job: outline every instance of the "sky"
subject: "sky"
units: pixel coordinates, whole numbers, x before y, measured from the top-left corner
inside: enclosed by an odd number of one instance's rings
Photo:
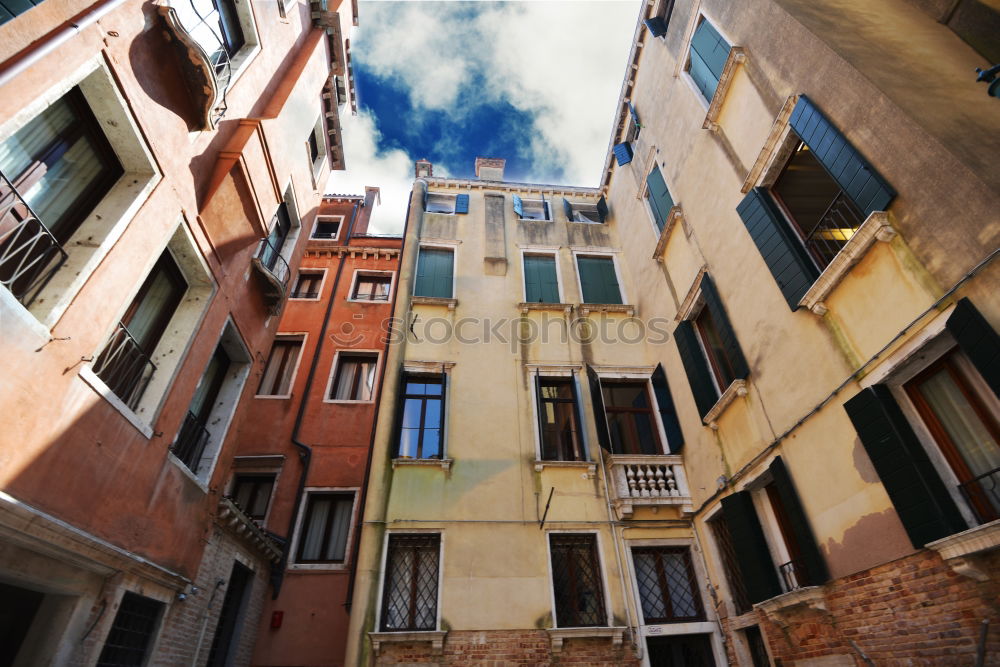
[[[401,233],[414,174],[413,161],[424,158],[434,163],[434,175],[473,179],[476,156],[506,158],[505,180],[586,186],[599,184],[641,0],[577,0],[497,2],[361,0],[358,25],[350,36],[359,114],[342,113],[346,171],[333,172],[325,192],[363,194],[365,185],[381,187],[381,204],[373,213],[371,233]]]

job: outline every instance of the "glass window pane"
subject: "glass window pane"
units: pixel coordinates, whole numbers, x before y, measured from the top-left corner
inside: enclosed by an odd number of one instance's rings
[[[423,435],[423,439],[421,455],[422,458],[436,458],[440,457],[440,429],[425,429]]]
[[[325,553],[325,560],[341,562],[345,560],[345,556],[347,544],[347,536],[349,531],[353,497],[345,497],[337,498],[335,505]]]
[[[327,520],[331,509],[332,502],[330,498],[319,496],[311,496],[303,529],[302,544],[300,551],[300,560],[304,561],[317,560],[321,559],[321,551],[323,544],[323,538]]]

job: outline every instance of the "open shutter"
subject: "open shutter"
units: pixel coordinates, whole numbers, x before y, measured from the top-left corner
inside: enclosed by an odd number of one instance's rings
[[[611,453],[610,436],[606,413],[603,400],[602,389],[600,379],[592,367],[588,365],[587,370],[588,377],[595,423],[598,435],[598,440],[601,447]]]
[[[565,197],[563,199],[564,210],[567,221],[573,221],[574,216],[573,215],[573,211],[572,206],[569,201]]]
[[[819,275],[815,264],[808,255],[799,239],[775,205],[769,192],[764,188],[754,188],[744,198],[736,209],[791,309],[796,310],[801,299]]]
[[[900,518],[914,547],[920,548],[927,543],[966,529],[966,525],[948,491],[892,395],[886,385],[875,385],[864,390],[846,402],[844,406]]]
[[[732,538],[732,543],[749,601],[754,604],[780,594],[782,591],[764,534],[756,513],[750,492],[742,491],[726,497],[721,500],[723,513]]]
[[[432,286],[430,267],[431,260],[428,250],[424,248],[420,248],[418,253],[416,277],[415,281],[414,292],[414,296],[427,296],[431,294]]]
[[[696,29],[691,42],[691,48],[708,68],[717,83],[721,78],[724,67],[729,55],[730,46],[721,36],[708,20],[703,19]]]
[[[632,121],[637,128],[641,127],[638,115],[634,106],[632,102],[628,101],[627,103]]]
[[[622,166],[631,162],[633,157],[633,150],[629,142],[624,142],[615,145],[613,148],[613,152],[616,158],[618,166]]]
[[[701,291],[717,328],[728,358],[732,366],[736,379],[745,379],[749,374],[748,366],[714,284],[709,275],[704,274],[701,284]]]
[[[667,24],[662,17],[656,16],[650,18],[644,19],[643,23],[654,37],[660,37],[666,34],[667,28]]]
[[[521,198],[517,195],[512,195],[513,208],[514,212],[520,217],[523,217],[523,203]]]
[[[599,218],[600,222],[604,223],[608,215],[609,211],[606,199],[602,194],[596,205]]]
[[[403,365],[400,365],[396,391],[396,409],[393,432],[392,458],[396,458],[400,456],[399,450],[402,432],[402,427],[405,405],[406,383],[406,373]]]
[[[647,197],[652,207],[656,220],[658,230],[662,231],[666,223],[669,212],[673,205],[673,202],[658,166],[655,166],[647,176]]]
[[[448,431],[447,424],[448,415],[447,410],[448,402],[447,389],[448,379],[447,370],[442,363],[441,372],[441,427],[439,453],[439,458],[444,459],[448,459],[447,446],[446,440]]]
[[[457,194],[455,202],[455,214],[467,214],[469,210],[469,194]]]
[[[719,399],[719,395],[712,378],[708,363],[701,348],[692,322],[686,320],[680,322],[674,332],[674,337],[700,417],[704,418]]]
[[[651,377],[651,381],[662,422],[667,438],[667,448],[670,454],[679,454],[684,444],[683,436],[665,373],[662,364],[658,364]]]
[[[790,125],[832,177],[866,217],[874,211],[886,210],[896,194],[894,190],[805,95],[801,95],[788,121]]]
[[[541,390],[540,377],[537,368],[534,375],[534,381],[537,421],[537,428],[539,440],[539,455],[541,459],[545,459],[545,446],[543,425],[545,416]]]
[[[829,574],[825,562],[817,545],[815,538],[788,471],[780,456],[776,457],[769,467],[774,484],[787,518],[795,543],[798,547],[808,581],[802,582],[806,585],[820,585],[829,580]]]
[[[958,301],[952,314],[945,325],[960,347],[996,395],[1000,396],[1000,337],[967,297]]]

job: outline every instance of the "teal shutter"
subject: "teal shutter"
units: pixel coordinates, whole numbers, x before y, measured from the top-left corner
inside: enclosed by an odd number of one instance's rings
[[[614,145],[613,150],[618,165],[622,166],[631,162],[633,157],[633,151],[630,143],[625,142]]]
[[[604,223],[609,213],[609,211],[606,199],[602,194],[596,205],[597,210],[600,222]]]
[[[550,256],[539,256],[525,255],[524,261],[525,296],[527,302],[560,303],[555,262],[555,258]]]
[[[455,214],[467,214],[469,210],[469,194],[459,194],[456,196],[455,207]]]
[[[596,429],[598,434],[598,440],[601,447],[611,453],[610,435],[603,399],[601,383],[599,377],[590,365],[587,365],[587,372],[594,416]]]
[[[578,257],[578,266],[582,291],[583,302],[594,304],[621,304],[622,300],[612,258],[602,257]]]
[[[700,345],[692,321],[684,320],[679,323],[674,332],[674,337],[697,408],[701,417],[705,417],[719,399],[719,394],[715,386],[707,361]]]
[[[638,130],[641,126],[638,115],[634,106],[632,102],[628,100],[627,104],[633,123]]]
[[[653,211],[658,230],[662,232],[667,220],[670,210],[674,204],[658,166],[654,166],[653,170],[647,175],[647,198]]]
[[[679,454],[684,444],[683,436],[670,391],[665,372],[661,364],[658,364],[651,377],[651,382],[664,429],[667,437],[667,448],[670,454]]]
[[[569,201],[565,198],[563,198],[564,211],[567,221],[573,221],[573,213],[572,206]]]
[[[873,465],[881,480],[914,547],[921,548],[927,543],[964,530],[967,526],[943,482],[886,385],[874,385],[863,390],[845,403],[844,407]]]
[[[764,188],[755,188],[747,194],[737,208],[739,214],[790,308],[796,310],[801,299],[819,275],[816,265],[809,256],[798,237],[774,203],[769,192]]]
[[[417,275],[414,293],[415,296],[453,298],[453,252],[445,249],[421,248],[418,259]]]
[[[852,200],[865,217],[874,211],[886,210],[896,194],[892,188],[805,95],[801,95],[789,119],[789,124],[841,188]]]
[[[513,195],[512,198],[514,212],[520,217],[523,217],[523,203],[521,199],[518,195]]]
[[[643,21],[653,37],[660,37],[666,34],[667,29],[667,25],[662,17],[657,16],[655,17],[648,18]]]
[[[782,592],[775,567],[760,523],[756,513],[750,492],[742,491],[726,497],[721,500],[723,514],[731,535],[734,553],[750,603],[757,603],[778,595]]]
[[[717,87],[729,55],[730,47],[708,20],[703,19],[697,28],[692,38],[690,52],[690,64],[689,73],[706,100],[711,100]]]
[[[967,297],[958,301],[954,310],[946,323],[946,327],[977,370],[997,396],[1000,397],[1000,337],[978,310],[973,305]]]
[[[733,369],[736,379],[745,379],[749,374],[749,368],[729,320],[717,290],[709,275],[704,274],[701,284],[701,291],[717,329],[728,359]]]
[[[802,585],[821,585],[830,579],[825,561],[819,549],[808,520],[786,466],[780,457],[776,457],[769,467],[773,482],[788,521],[793,540],[798,548],[807,579]]]

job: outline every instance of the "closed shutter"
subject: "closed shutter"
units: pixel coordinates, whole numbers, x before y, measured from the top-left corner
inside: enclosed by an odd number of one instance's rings
[[[658,230],[662,232],[666,222],[670,210],[674,204],[658,166],[654,167],[647,177],[647,198],[654,213]]]
[[[571,203],[565,198],[563,198],[564,211],[567,221],[573,221],[574,217],[573,210]]]
[[[587,365],[587,372],[591,396],[593,413],[600,446],[608,452],[612,451],[608,424],[603,399],[601,383],[599,377],[590,365]]]
[[[633,150],[629,142],[624,142],[615,145],[613,148],[613,152],[616,158],[618,166],[622,166],[631,162],[633,157]]]
[[[419,253],[417,273],[414,295],[420,296],[452,298],[453,280],[453,252],[445,249],[421,248]]]
[[[469,210],[469,194],[457,194],[455,202],[455,214],[467,214]]]
[[[704,418],[719,399],[719,394],[714,384],[708,364],[700,345],[692,322],[686,320],[679,323],[674,332],[674,337],[700,417]]]
[[[799,302],[819,275],[815,263],[811,260],[799,239],[775,205],[769,192],[764,188],[755,188],[747,194],[737,208],[739,214],[792,311],[799,307]]]
[[[393,458],[401,457],[400,447],[401,443],[402,429],[405,406],[405,398],[407,382],[407,375],[404,367],[401,363],[399,367],[396,388],[396,408],[393,432]]]
[[[996,395],[1000,397],[1000,337],[967,297],[958,301],[952,314],[945,325],[960,347]]]
[[[609,211],[606,199],[602,194],[596,205],[597,210],[600,222],[604,223],[609,213]]]
[[[658,364],[651,377],[651,381],[662,422],[667,438],[668,450],[670,454],[679,454],[684,444],[683,436],[665,373],[662,364]]]
[[[876,211],[886,210],[896,194],[892,188],[805,95],[801,95],[790,117],[789,124],[841,188],[852,200],[865,217]]]
[[[707,20],[703,19],[697,28],[692,38],[690,53],[690,75],[705,98],[711,100],[715,92],[729,54],[730,46]]]
[[[787,469],[781,458],[777,456],[769,467],[773,482],[785,512],[793,538],[801,556],[807,579],[804,585],[821,585],[829,579],[827,567],[818,547],[813,533]]]
[[[512,195],[513,209],[514,211],[519,217],[523,217],[524,213],[523,210],[523,203],[521,198],[517,195]]]
[[[914,547],[920,548],[927,543],[966,529],[966,525],[948,491],[886,385],[875,385],[862,391],[845,403],[845,409],[885,488]]]
[[[713,320],[717,328],[728,359],[732,367],[736,379],[745,379],[749,374],[748,366],[714,284],[709,275],[704,274],[701,284],[701,292],[710,311]]]
[[[731,535],[736,558],[749,601],[754,604],[781,594],[781,588],[765,537],[756,513],[750,491],[741,491],[721,499],[722,510]]]
[[[536,403],[537,429],[539,440],[539,459],[543,459],[546,457],[545,444],[545,437],[543,425],[545,418],[544,403],[543,405],[540,377],[537,368],[534,374],[535,401]]]
[[[621,304],[622,301],[612,258],[596,257],[578,257],[578,266],[582,290],[583,302],[591,304]]]
[[[555,258],[550,256],[536,256],[524,255],[525,289],[526,302],[560,303],[555,263]]]

